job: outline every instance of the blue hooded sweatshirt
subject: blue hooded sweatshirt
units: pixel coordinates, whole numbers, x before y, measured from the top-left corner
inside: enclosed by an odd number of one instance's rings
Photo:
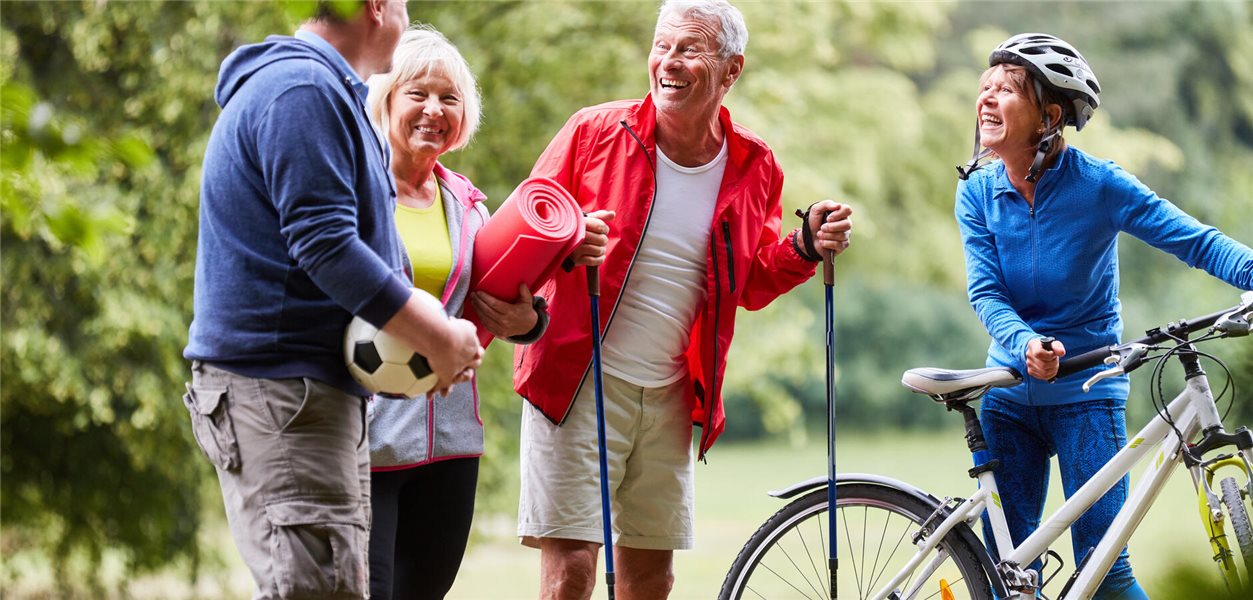
[[[238,48],[222,64],[214,97],[223,110],[210,135],[203,166],[193,319],[184,356],[246,376],[271,379],[309,377],[361,396],[368,393],[351,379],[343,362],[342,335],[353,313],[379,327],[392,317],[410,296],[403,251],[394,223],[395,190],[388,167],[388,150],[368,119],[365,84],[336,50],[316,35],[302,31],[296,37],[272,36],[261,43]]]

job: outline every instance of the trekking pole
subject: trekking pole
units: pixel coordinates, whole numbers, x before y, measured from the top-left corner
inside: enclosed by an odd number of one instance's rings
[[[586,271],[591,314],[593,353],[593,366],[594,388],[597,422],[598,443],[602,521],[606,562],[606,581],[609,600],[615,600],[611,510],[609,492],[608,474],[601,359],[601,340],[599,310],[600,287],[599,283],[598,266],[587,266]]]
[[[836,447],[835,442],[836,422],[834,371],[834,316],[833,312],[834,254],[831,250],[822,251],[825,294],[826,351],[826,405],[828,417],[827,429],[828,453],[828,479],[827,483],[828,509],[830,598],[838,598],[837,587],[838,555],[837,550],[836,519]],[[824,224],[830,211],[823,214]]]

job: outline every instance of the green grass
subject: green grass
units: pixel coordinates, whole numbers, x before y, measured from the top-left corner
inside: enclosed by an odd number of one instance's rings
[[[697,464],[696,549],[675,553],[676,584],[672,598],[705,600],[715,596],[733,559],[753,531],[786,502],[767,496],[767,492],[825,473],[825,440],[819,436],[798,450],[780,443],[718,444],[710,454],[708,464]],[[1198,520],[1195,497],[1187,473],[1181,469],[1175,473],[1131,540],[1132,564],[1140,581],[1155,599],[1219,597],[1223,587],[1217,570],[1210,562],[1208,545]],[[838,449],[839,471],[875,473],[907,482],[939,496],[967,496],[974,484],[965,474],[970,462],[960,431],[924,433],[841,434]],[[450,600],[524,599],[537,597],[539,552],[520,546],[514,534],[516,526],[514,513],[490,514],[480,511],[474,522],[474,535]],[[249,598],[252,582],[235,549],[224,522],[207,523],[200,540],[208,556],[199,581],[191,585],[184,572],[173,568],[131,581],[128,591],[101,596],[141,599],[210,598]],[[4,582],[5,598],[58,598],[46,559],[29,561],[23,554],[4,559],[24,577]],[[1074,567],[1067,535],[1053,545],[1068,566],[1047,592],[1051,598]],[[1060,485],[1055,475],[1047,511],[1060,504]],[[510,470],[515,473],[507,506],[516,506],[516,466]],[[596,576],[600,582],[594,597],[604,598],[603,572]],[[489,457],[484,460],[506,460],[516,465],[516,457]]]
[[[697,464],[696,549],[675,553],[676,584],[671,598],[685,600],[714,598],[732,561],[752,531],[785,502],[768,496],[768,492],[811,477],[825,475],[825,439],[813,439],[803,448],[795,449],[779,444],[718,444],[710,454],[708,464]],[[844,434],[838,439],[837,462],[840,471],[875,473],[913,484],[939,497],[968,495],[974,483],[965,474],[971,460],[959,431],[936,433],[880,434]],[[1218,571],[1210,563],[1208,545],[1198,520],[1195,497],[1186,471],[1178,470],[1131,539],[1130,550],[1135,574],[1150,593],[1170,587],[1175,573],[1185,570],[1212,584],[1220,585]],[[511,516],[476,516],[476,538],[472,541],[450,599],[473,600],[534,598],[537,594],[539,552],[520,546],[513,534],[515,525]],[[1074,567],[1068,534],[1052,546],[1068,565],[1048,591],[1051,597]],[[1047,512],[1061,503],[1060,483],[1055,472]],[[604,597],[602,572],[594,597]]]

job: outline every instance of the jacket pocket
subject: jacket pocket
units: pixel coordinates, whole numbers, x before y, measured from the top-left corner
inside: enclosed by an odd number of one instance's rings
[[[228,408],[229,399],[227,389],[223,388],[196,388],[190,384],[186,384],[187,393],[183,397],[183,401],[191,416],[193,433],[199,447],[208,460],[217,467],[227,471],[239,470],[240,465],[240,453],[236,435]]]
[[[368,582],[368,524],[364,508],[360,503],[301,500],[292,500],[266,505],[266,515],[271,527],[270,548],[275,580],[281,599],[361,598],[367,596]]]

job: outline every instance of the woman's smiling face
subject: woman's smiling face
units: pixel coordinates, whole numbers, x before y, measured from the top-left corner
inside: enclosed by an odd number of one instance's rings
[[[389,109],[390,121],[389,128],[392,147],[395,151],[413,156],[438,157],[452,148],[459,136],[464,120],[464,107],[461,95],[450,77],[438,70],[431,70],[399,86],[391,96]]]
[[[1028,90],[1030,84],[1026,71],[1019,68],[1002,65],[991,67],[981,78],[980,91],[976,104],[981,145],[1003,156],[1016,150],[1034,149],[1043,133],[1041,112],[1033,92]]]

